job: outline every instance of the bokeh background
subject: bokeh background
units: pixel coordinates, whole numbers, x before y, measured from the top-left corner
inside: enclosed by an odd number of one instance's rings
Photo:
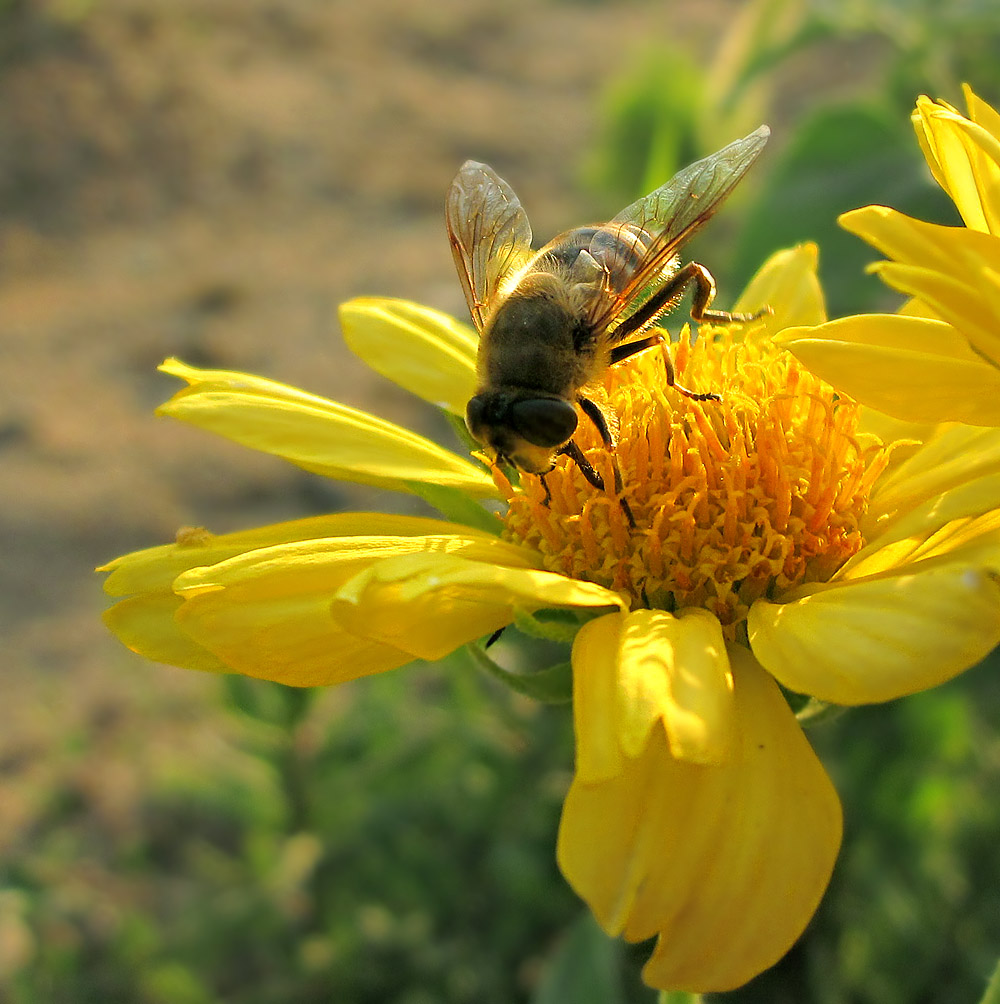
[[[168,541],[182,524],[221,531],[351,507],[420,511],[416,501],[334,484],[151,414],[175,387],[154,369],[164,357],[257,373],[368,409],[453,445],[446,422],[354,360],[340,341],[335,305],[361,293],[402,296],[464,314],[442,224],[442,195],[462,159],[486,159],[517,187],[539,237],[613,213],[685,164],[768,121],[775,133],[763,159],[691,252],[715,271],[724,306],[772,249],[817,240],[832,315],[896,305],[862,267],[874,253],[835,227],[837,212],[878,201],[942,223],[958,220],[924,168],[907,117],[919,92],[960,103],[963,79],[994,105],[1000,98],[1000,13],[995,2],[764,0],[432,0],[0,0],[0,617],[4,675],[0,710],[0,999],[16,1004],[337,1002],[341,1004],[650,1004],[636,974],[644,953],[603,940],[557,874],[552,856],[558,813],[573,762],[567,709],[535,706],[499,689],[461,656],[320,694],[148,665],[118,646],[99,624],[104,601],[92,567],[124,551]],[[839,785],[848,819],[844,851],[823,908],[788,958],[730,1001],[971,1004],[1000,952],[1000,687],[995,659],[934,693],[849,714],[810,734]]]

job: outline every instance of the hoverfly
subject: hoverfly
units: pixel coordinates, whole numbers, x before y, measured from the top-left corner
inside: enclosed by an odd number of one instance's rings
[[[480,336],[477,365],[479,388],[467,405],[466,422],[471,435],[501,462],[543,478],[561,454],[571,457],[591,485],[603,491],[605,482],[573,440],[581,412],[595,425],[604,445],[612,454],[616,493],[622,488],[615,452],[614,424],[587,388],[606,368],[665,340],[661,333],[645,333],[693,285],[692,320],[747,323],[769,311],[748,315],[710,309],[716,283],[705,266],[692,262],[680,267],[679,247],[715,212],[760,154],[770,134],[765,126],[686,168],[661,187],[627,207],[608,223],[569,229],[535,252],[531,248],[532,232],[526,215],[512,188],[485,164],[467,160],[454,179],[446,199],[446,222],[453,254],[472,318]],[[670,359],[664,354],[668,383],[684,395],[697,400],[719,399],[713,392],[696,393],[676,384]]]

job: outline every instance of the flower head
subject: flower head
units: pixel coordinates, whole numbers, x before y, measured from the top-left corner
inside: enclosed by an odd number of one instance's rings
[[[911,298],[898,315],[859,315],[782,332],[781,342],[824,379],[864,403],[902,419],[913,421],[959,421],[976,425],[1000,425],[1000,115],[966,87],[968,118],[948,104],[920,96],[912,117],[917,137],[934,178],[953,201],[966,226],[952,227],[922,222],[885,206],[870,206],[843,214],[839,223],[889,257],[870,267],[887,285]]]
[[[672,349],[674,370],[686,385],[721,393],[722,402],[692,401],[668,386],[658,348],[611,368],[595,390],[616,420],[622,496],[595,489],[566,456],[545,479],[523,474],[519,484],[360,412],[255,377],[164,365],[191,384],[162,410],[323,473],[423,495],[452,521],[368,514],[319,517],[221,537],[186,530],[175,544],[125,556],[108,565],[108,592],[125,598],[108,613],[108,623],[130,647],[152,658],[198,669],[241,672],[300,685],[332,683],[443,655],[537,611],[560,609],[577,614],[572,651],[576,768],[559,827],[558,860],[565,875],[608,932],[636,940],[660,936],[644,975],[654,987],[721,991],[741,984],[779,959],[805,927],[827,885],[842,835],[840,802],[780,688],[845,705],[887,700],[936,685],[975,663],[1000,640],[999,431],[932,427],[921,446],[906,429],[837,392],[776,345],[775,332],[824,319],[813,248],[805,246],[772,258],[736,307],[749,311],[769,302],[775,314],[754,328],[703,328],[694,346],[685,337]],[[378,370],[458,415],[474,388],[475,339],[451,318],[399,301],[365,300],[345,304],[341,317],[349,343]],[[608,485],[614,484],[611,460],[599,437],[581,424],[578,445]],[[493,496],[502,514],[487,513],[476,500]]]

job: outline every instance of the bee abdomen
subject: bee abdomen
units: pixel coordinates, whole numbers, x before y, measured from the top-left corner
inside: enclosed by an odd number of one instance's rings
[[[618,292],[623,286],[623,279],[634,274],[639,267],[652,240],[649,234],[630,224],[607,224],[600,226],[581,227],[569,232],[548,251],[546,256],[572,285],[600,285]]]

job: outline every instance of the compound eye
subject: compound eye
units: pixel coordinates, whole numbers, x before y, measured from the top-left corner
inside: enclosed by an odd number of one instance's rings
[[[486,419],[487,404],[483,395],[476,395],[468,401],[466,411],[466,425],[471,435],[478,441],[483,442],[483,428],[487,424]]]
[[[511,423],[516,431],[526,440],[536,446],[554,449],[564,444],[571,438],[577,427],[578,417],[574,406],[567,401],[554,399],[541,398],[518,401],[510,409]]]

